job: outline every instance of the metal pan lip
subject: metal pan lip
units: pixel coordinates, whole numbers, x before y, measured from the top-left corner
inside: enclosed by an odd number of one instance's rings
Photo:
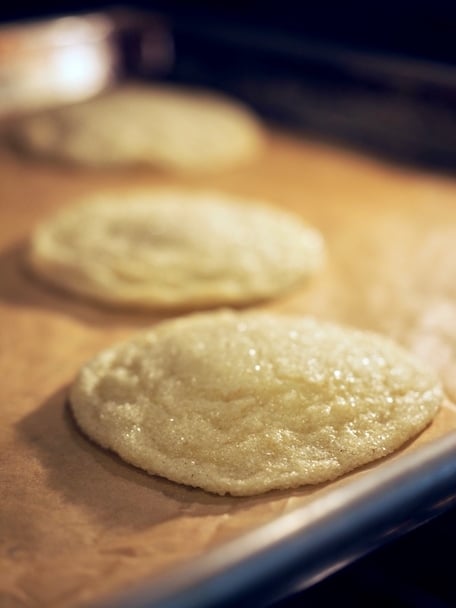
[[[296,588],[304,589],[378,547],[428,521],[456,504],[456,433],[454,431],[407,454],[381,464],[374,470],[341,487],[331,490],[308,504],[295,509],[252,531],[215,549],[166,575],[138,586],[125,594],[109,598],[108,602],[94,604],[99,608],[212,608],[236,606],[263,606],[262,600],[279,599]]]

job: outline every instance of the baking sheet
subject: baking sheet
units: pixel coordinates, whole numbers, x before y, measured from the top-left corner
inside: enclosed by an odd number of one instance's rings
[[[76,429],[66,406],[67,387],[81,364],[101,348],[163,318],[156,314],[120,313],[96,307],[43,286],[24,272],[22,265],[24,243],[35,223],[73,198],[101,187],[117,189],[148,185],[178,185],[219,189],[236,194],[263,197],[300,213],[323,232],[330,252],[324,273],[299,290],[263,306],[276,311],[305,313],[386,333],[405,345],[440,373],[449,400],[432,425],[405,452],[456,428],[456,317],[456,259],[453,253],[456,234],[456,181],[450,178],[383,164],[355,154],[277,133],[270,133],[265,154],[249,166],[209,177],[179,178],[157,175],[145,168],[121,172],[87,171],[18,159],[6,151],[0,152],[0,243],[0,351],[2,424],[0,430],[0,493],[0,606],[78,606],[126,589],[149,577],[162,575],[228,541],[362,475],[375,475],[379,462],[325,487],[306,488],[249,498],[218,497],[146,475],[87,441]]]

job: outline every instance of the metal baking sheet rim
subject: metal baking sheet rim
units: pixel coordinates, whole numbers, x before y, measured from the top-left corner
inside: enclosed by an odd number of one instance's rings
[[[374,474],[368,474],[330,492],[232,541],[228,542],[157,580],[148,581],[128,592],[91,605],[100,608],[211,608],[227,606],[262,606],[284,596],[297,588],[304,589],[379,546],[411,530],[456,504],[456,432],[453,431],[405,455],[379,465]]]

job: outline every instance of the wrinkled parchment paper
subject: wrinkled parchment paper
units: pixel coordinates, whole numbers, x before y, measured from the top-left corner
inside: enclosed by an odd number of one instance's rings
[[[0,480],[0,606],[5,607],[70,607],[92,602],[166,571],[303,503],[359,475],[375,475],[377,462],[326,487],[306,488],[249,498],[219,497],[146,475],[91,443],[77,431],[66,404],[67,387],[82,363],[102,348],[164,318],[163,314],[118,312],[97,307],[42,285],[24,271],[22,260],[27,236],[38,221],[78,196],[98,189],[153,185],[174,185],[222,189],[230,193],[262,197],[300,213],[325,234],[329,256],[324,272],[306,285],[285,297],[262,305],[271,309],[305,314],[387,333],[421,357],[439,372],[449,399],[433,423],[407,450],[456,428],[456,410],[450,401],[456,400],[456,180],[384,164],[356,154],[271,133],[265,153],[252,165],[207,178],[172,178],[141,169],[115,172],[78,170],[21,159],[6,151],[0,152],[0,367],[1,371]]]

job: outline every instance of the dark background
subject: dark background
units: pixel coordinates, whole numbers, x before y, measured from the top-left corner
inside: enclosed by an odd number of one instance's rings
[[[358,47],[398,53],[452,63],[456,63],[456,3],[438,0],[423,2],[407,0],[357,1],[333,2],[326,0],[315,2],[267,1],[237,1],[215,2],[194,0],[189,2],[181,1],[140,1],[122,6],[150,10],[158,10],[173,15],[192,14],[210,14],[222,19],[243,22],[258,27],[266,25],[288,32],[342,43]],[[114,2],[75,1],[63,2],[45,0],[32,4],[21,2],[5,2],[0,10],[0,19],[4,21],[75,12],[89,11],[114,6]]]
[[[0,9],[0,20],[5,22],[118,8],[161,13],[170,22],[176,53],[172,70],[159,78],[218,89],[237,97],[249,104],[265,119],[306,135],[356,148],[395,161],[453,173],[456,165],[456,2],[398,0],[333,2],[322,0],[311,2],[233,1],[229,2],[191,1],[139,1],[131,4],[79,1],[60,2],[44,0],[32,5],[22,2],[4,3]],[[157,74],[146,69],[130,76],[157,79]],[[136,54],[128,69],[137,67]]]

